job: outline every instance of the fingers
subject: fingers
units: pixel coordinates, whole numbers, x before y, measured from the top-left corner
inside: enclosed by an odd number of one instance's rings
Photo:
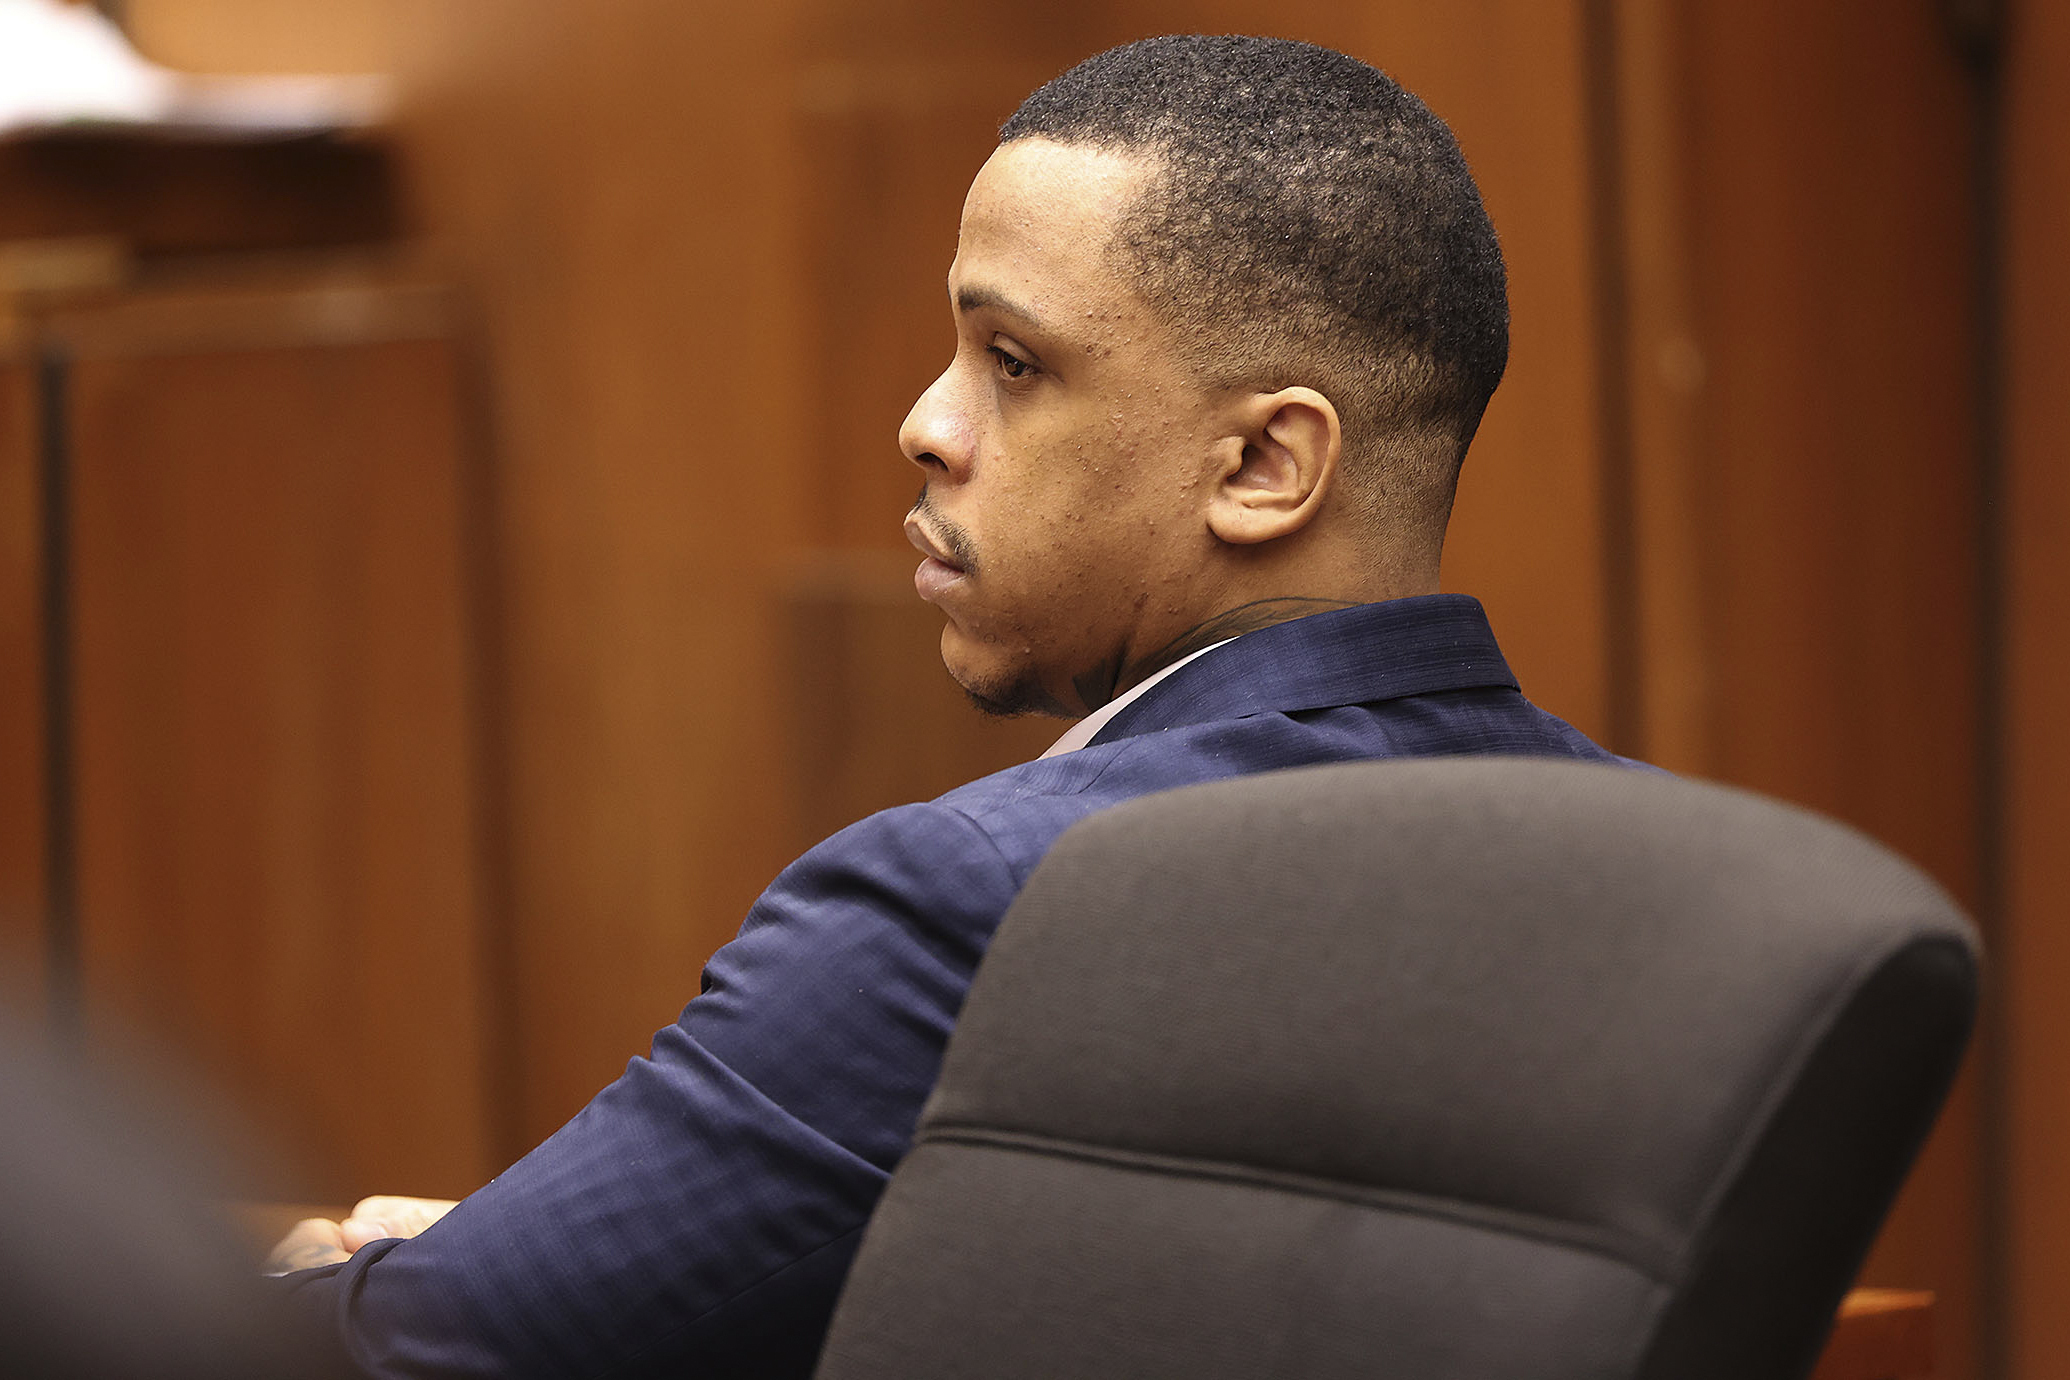
[[[344,1245],[340,1224],[329,1220],[312,1218],[297,1223],[269,1255],[264,1268],[268,1273],[279,1274],[340,1262],[349,1258],[352,1249]]]
[[[375,1219],[352,1217],[340,1224],[342,1244],[347,1252],[354,1252],[374,1241],[389,1238],[397,1234],[389,1230],[385,1222]]]
[[[342,1245],[348,1254],[375,1240],[415,1237],[457,1205],[453,1200],[419,1198],[390,1195],[378,1195],[363,1199],[355,1205],[350,1216],[339,1226]]]
[[[415,1237],[457,1204],[452,1200],[379,1195],[362,1199],[343,1223],[314,1217],[297,1223],[268,1256],[265,1269],[274,1274],[338,1263],[366,1245],[376,1240]]]

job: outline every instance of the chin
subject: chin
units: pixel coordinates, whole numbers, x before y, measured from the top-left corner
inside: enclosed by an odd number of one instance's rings
[[[972,705],[989,717],[1008,718],[1032,716],[1071,717],[1068,712],[1038,688],[1016,687],[1001,695],[984,692],[966,685],[963,689]]]
[[[960,663],[952,654],[945,633],[943,653],[945,667],[975,707],[988,716],[1004,718],[1034,715],[1063,718],[1077,717],[1044,688],[1033,674],[1006,668],[988,671]]]

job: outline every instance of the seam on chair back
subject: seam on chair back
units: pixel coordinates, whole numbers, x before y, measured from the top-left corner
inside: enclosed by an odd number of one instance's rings
[[[1387,1210],[1518,1236],[1591,1253],[1632,1269],[1655,1283],[1668,1284],[1675,1263],[1668,1247],[1626,1233],[1578,1222],[1406,1190],[1389,1189],[1250,1165],[1121,1149],[1031,1133],[1000,1131],[973,1125],[936,1125],[923,1133],[914,1146],[963,1145],[1010,1150],[1181,1178],[1234,1183]]]

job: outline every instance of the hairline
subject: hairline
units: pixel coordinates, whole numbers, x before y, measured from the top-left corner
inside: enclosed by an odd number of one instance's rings
[[[1147,172],[1114,219],[1100,253],[1109,265],[1125,270],[1126,289],[1170,333],[1173,356],[1194,369],[1198,384],[1209,389],[1248,389],[1266,393],[1290,386],[1306,386],[1324,395],[1355,432],[1366,419],[1346,410],[1356,390],[1349,380],[1329,377],[1323,365],[1287,358],[1287,352],[1244,348],[1226,333],[1198,335],[1198,343],[1189,343],[1190,327],[1228,326],[1225,314],[1213,308],[1191,307],[1182,291],[1189,281],[1211,287],[1203,275],[1164,271],[1131,243],[1131,227],[1143,224],[1156,210],[1159,195],[1183,195],[1176,137],[1154,135],[1140,138],[1031,131],[1001,138],[997,147],[1040,140],[1060,147],[1091,149],[1140,161]],[[1413,350],[1390,351],[1393,359],[1412,362],[1420,358]],[[1404,440],[1420,434],[1414,427],[1402,426],[1393,429]],[[1357,438],[1377,447],[1387,444],[1379,435]],[[1340,331],[1340,342],[1356,341],[1353,331]],[[1146,281],[1168,290],[1143,291]]]

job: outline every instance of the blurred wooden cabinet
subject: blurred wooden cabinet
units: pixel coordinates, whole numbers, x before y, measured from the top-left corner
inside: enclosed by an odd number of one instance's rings
[[[70,296],[26,289],[0,302],[0,520],[0,931],[54,1023],[76,1025],[89,1041],[138,1038],[163,1045],[231,1095],[303,1169],[299,1192],[348,1200],[372,1184],[430,1193],[463,1193],[492,1172],[493,934],[480,642],[485,543],[460,355],[447,293],[386,266],[383,254],[330,252],[148,264],[119,287]]]

